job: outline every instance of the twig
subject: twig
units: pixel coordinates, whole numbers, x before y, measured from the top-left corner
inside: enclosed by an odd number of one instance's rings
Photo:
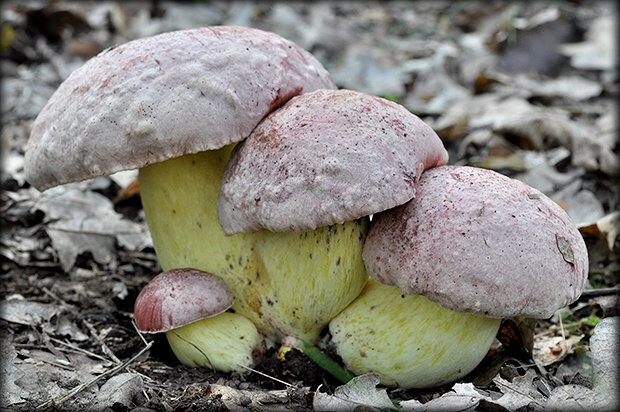
[[[42,404],[36,407],[38,409],[42,409],[47,407],[53,404],[58,405],[64,402],[77,394],[88,387],[106,376],[110,376],[115,374],[119,371],[125,368],[148,350],[150,349],[154,342],[149,342],[147,346],[142,349],[139,353],[126,362],[111,369],[107,371],[85,383],[79,385],[67,393],[65,394],[49,400]]]
[[[560,329],[561,333],[562,341],[564,344],[566,341],[565,333],[563,325],[562,317],[560,315],[559,318]]]
[[[49,296],[53,299],[57,301],[59,303],[67,307],[70,307],[70,305],[58,296],[49,290],[47,287],[44,286],[40,288],[45,294]]]
[[[135,320],[132,319],[132,324],[137,333],[144,343],[145,344],[147,344],[147,342],[143,335],[143,334],[138,328],[136,322],[135,324]]]
[[[82,319],[83,324],[88,328],[91,334],[101,345],[103,352],[112,359],[115,363],[120,364],[122,363],[102,339],[99,335],[97,331],[89,322],[84,319]]]
[[[616,287],[611,288],[591,289],[583,291],[579,299],[580,300],[587,298],[602,296],[620,295],[620,288]]]
[[[68,370],[74,371],[75,367],[66,361],[60,360],[62,359],[57,359],[54,361],[47,360],[39,357],[33,356],[29,353],[19,350],[17,350],[16,353],[25,357],[26,357],[40,361],[44,363],[50,364],[63,369]]]
[[[109,362],[109,359],[97,354],[81,348],[71,344],[52,337],[50,337],[50,340],[57,343],[68,347],[76,352],[84,353],[85,354],[92,357]]]
[[[240,364],[237,364],[237,366],[244,368],[254,373],[256,373],[270,379],[290,387],[295,386],[291,384],[274,377],[254,369]]]

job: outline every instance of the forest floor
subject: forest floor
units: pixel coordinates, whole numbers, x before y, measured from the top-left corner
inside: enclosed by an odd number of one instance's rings
[[[20,411],[47,410],[171,411],[222,410],[378,410],[386,396],[405,410],[611,410],[618,387],[618,286],[620,282],[618,219],[620,161],[617,142],[617,15],[615,2],[593,1],[560,2],[448,1],[388,2],[221,2],[3,1],[0,40],[2,59],[2,184],[0,254],[1,408]],[[324,64],[339,87],[363,91],[396,101],[418,115],[438,132],[450,154],[450,164],[485,167],[526,182],[558,202],[572,217],[588,245],[590,269],[586,290],[580,299],[522,335],[509,321],[480,367],[459,382],[432,389],[408,390],[378,387],[370,375],[345,400],[339,382],[294,350],[281,362],[272,350],[252,374],[223,373],[180,365],[163,336],[138,334],[133,322],[133,303],[140,290],[160,271],[138,194],[130,190],[136,170],[38,192],[24,180],[24,152],[32,123],[58,85],[77,67],[109,46],[162,32],[208,25],[244,25],[275,32],[309,50]],[[83,231],[85,220],[103,222]]]

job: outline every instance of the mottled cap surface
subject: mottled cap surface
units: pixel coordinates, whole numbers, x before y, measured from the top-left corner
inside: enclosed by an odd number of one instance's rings
[[[422,295],[450,310],[498,318],[517,316],[548,319],[558,309],[576,300],[583,290],[588,274],[588,257],[584,240],[566,212],[543,193],[519,181],[490,170],[463,166],[443,166],[425,172],[420,180],[415,199],[403,205],[375,216],[363,250],[363,258],[370,276],[383,284],[398,286],[405,294]]]
[[[199,320],[217,315],[225,311],[233,305],[232,293],[222,279],[210,273],[197,270],[196,269],[175,269],[161,273],[154,278],[142,289],[134,304],[134,314],[137,326],[140,331],[150,333],[165,332]]]
[[[446,163],[448,155],[441,141],[432,128],[402,106],[382,98],[349,90],[318,90],[294,98],[264,119],[244,142],[235,148],[223,177],[218,204],[218,218],[225,234],[246,232],[262,228],[277,232],[302,231],[352,220],[384,210],[406,202],[414,196],[416,182],[423,170]]]
[[[273,33],[251,28],[231,26],[216,26],[170,32],[132,41],[105,51],[88,61],[73,73],[60,85],[34,122],[25,157],[26,178],[32,185],[41,190],[57,185],[141,167],[170,158],[220,147],[244,139],[265,115],[295,95],[320,88],[335,88],[327,72],[313,56],[295,44]]]

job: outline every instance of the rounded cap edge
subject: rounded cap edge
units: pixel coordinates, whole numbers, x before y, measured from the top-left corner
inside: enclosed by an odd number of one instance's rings
[[[326,70],[311,54],[292,42],[274,33],[246,27],[228,26],[212,26],[164,33],[131,41],[100,53],[72,73],[58,88],[35,120],[26,150],[25,161],[26,180],[40,190],[67,183],[83,180],[124,170],[135,169],[170,158],[217,148],[244,139],[265,115],[296,95],[319,88],[336,88]]]
[[[142,290],[136,299],[134,306],[134,314],[137,326],[141,332],[150,333],[165,332],[205,318],[212,317],[224,312],[232,306],[233,302],[232,293],[222,279],[210,273],[188,268],[182,268],[162,272],[151,280]]]
[[[218,218],[225,234],[241,233],[264,228],[277,232],[296,232],[350,221],[382,211],[406,202],[414,196],[416,183],[423,170],[447,163],[448,154],[440,139],[431,127],[401,105],[366,93],[341,89],[337,90],[318,90],[295,97],[265,118],[244,141],[237,146],[232,154],[223,178],[218,201]]]
[[[420,181],[416,198],[403,205],[376,215],[373,219],[363,251],[363,258],[369,275],[381,283],[397,286],[406,294],[422,295],[450,310],[498,318],[517,316],[548,319],[557,310],[575,301],[584,289],[588,274],[588,253],[583,238],[566,212],[546,195],[522,182],[490,170],[466,166],[442,166],[425,172]]]

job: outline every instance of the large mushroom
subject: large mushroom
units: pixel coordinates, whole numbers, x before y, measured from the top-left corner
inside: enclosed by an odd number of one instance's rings
[[[165,333],[172,350],[182,363],[189,366],[203,366],[225,372],[233,371],[245,372],[256,363],[263,351],[261,336],[252,322],[243,316],[227,311],[233,304],[233,298],[230,290],[222,279],[212,274],[189,268],[181,268],[160,273],[143,288],[135,301],[134,312],[137,327],[143,333]]]
[[[40,191],[61,184],[87,179],[129,169],[136,169],[168,159],[219,148],[244,139],[267,114],[297,94],[320,88],[334,88],[327,72],[313,56],[295,44],[273,33],[251,28],[230,26],[215,26],[169,32],[136,40],[105,50],[73,72],[56,90],[34,122],[25,157],[26,179]]]
[[[519,181],[489,170],[464,166],[442,166],[425,172],[419,182],[415,199],[403,205],[376,215],[364,246],[363,257],[369,275],[383,284],[371,283],[357,300],[329,324],[336,349],[347,367],[355,373],[377,372],[385,384],[407,387],[429,387],[455,380],[470,372],[484,356],[503,317],[549,318],[557,310],[575,301],[583,291],[588,273],[588,257],[584,240],[565,211],[541,192]],[[418,304],[433,309],[429,311],[419,309]]]
[[[142,202],[157,254],[164,270],[192,267],[216,274],[225,279],[235,298],[234,308],[240,315],[257,313],[252,298],[245,295],[251,282],[246,275],[257,273],[252,266],[261,264],[251,258],[252,241],[246,235],[224,236],[216,217],[216,205],[220,182],[231,150],[235,143],[245,138],[265,116],[295,95],[317,89],[335,88],[327,72],[312,55],[295,44],[273,33],[245,27],[216,26],[171,32],[132,41],[102,52],[72,73],[58,88],[35,120],[25,156],[26,179],[40,191],[61,184],[83,180],[128,169],[139,169]]]
[[[384,99],[364,93],[347,90],[318,90],[295,97],[264,119],[250,135],[234,149],[223,178],[218,203],[218,217],[225,234],[232,234],[259,230],[253,249],[261,268],[251,286],[265,291],[258,296],[263,317],[279,327],[279,335],[290,335],[316,342],[325,326],[359,294],[368,278],[361,257],[369,215],[394,207],[414,197],[416,184],[423,170],[447,163],[448,155],[440,139],[429,126],[402,106]],[[277,282],[262,274],[282,273]]]

